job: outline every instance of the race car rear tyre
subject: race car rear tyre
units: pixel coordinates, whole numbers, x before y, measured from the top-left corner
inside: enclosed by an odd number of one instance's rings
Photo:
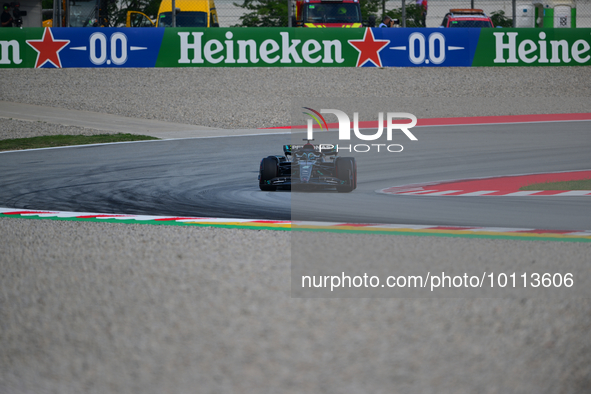
[[[353,191],[356,187],[356,176],[357,178],[356,169],[356,162],[354,158],[340,158],[337,162],[336,167],[337,173],[337,177],[341,180],[346,182],[345,184],[337,186],[337,192],[349,192]]]
[[[355,158],[349,158],[352,160],[353,166],[353,189],[354,191],[357,187],[357,166]]]
[[[264,182],[277,177],[277,159],[267,157],[263,159],[261,163],[260,176],[260,180],[259,184],[260,190],[265,191],[275,191],[277,187],[272,185],[267,184]]]

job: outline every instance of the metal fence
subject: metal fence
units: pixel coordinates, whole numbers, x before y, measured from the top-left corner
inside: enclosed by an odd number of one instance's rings
[[[474,8],[481,9],[489,16],[494,12],[502,11],[507,18],[512,19],[512,0],[488,0],[484,1],[472,0],[432,0],[428,2],[426,21],[426,27],[436,27],[441,25],[446,14],[452,9],[463,9]],[[403,1],[400,0],[385,1],[385,7],[386,11],[394,9],[401,8]],[[414,0],[406,0],[404,2],[407,7],[416,3]]]
[[[570,25],[591,28],[591,0],[429,0],[425,22],[426,27],[439,27],[450,9],[463,8],[474,8],[481,9],[489,16],[496,14],[509,26],[515,20],[516,27],[546,27]],[[254,14],[257,21],[268,21],[264,25],[287,26],[291,24],[288,14],[294,10],[296,0],[225,0],[214,0],[220,27],[248,26],[244,17],[250,14],[251,18],[246,18],[252,23]],[[113,3],[109,7],[111,25],[124,25],[126,10],[145,11],[152,20],[156,19],[159,2],[144,0],[66,0],[65,4],[71,4],[77,9],[88,3],[90,11],[104,7],[96,4]],[[417,25],[413,18],[413,6],[416,10],[417,0],[360,0],[363,9],[368,2],[378,9],[372,13],[380,21],[384,14],[399,15],[404,8],[406,18],[400,22],[408,27]],[[190,4],[207,3],[212,0],[176,0],[178,9],[191,9]],[[55,1],[57,7],[53,11],[53,15],[60,12],[61,1]],[[240,7],[246,3],[259,10]],[[72,15],[71,20],[65,17],[71,22],[76,19],[77,15]],[[52,10],[45,10],[51,18]],[[87,15],[80,10],[79,14]],[[72,22],[65,25],[72,26]]]
[[[433,27],[440,26],[446,14],[450,9],[463,8],[474,8],[481,9],[488,15],[502,11],[505,17],[510,20],[514,19],[513,12],[513,0],[429,0],[426,19],[426,27]],[[591,27],[591,0],[543,0],[528,1],[524,0],[515,0],[517,20],[522,23],[528,23],[526,17],[533,18],[537,8],[538,19],[555,6],[571,7],[576,10],[575,17],[576,27]],[[241,24],[240,17],[252,11],[234,5],[234,3],[242,4],[244,0],[215,0],[221,27],[228,27]],[[379,21],[385,12],[401,9],[404,3],[406,9],[416,4],[416,0],[382,0],[378,11],[374,13]],[[534,20],[534,26],[542,27],[540,20]],[[288,3],[295,3],[295,0],[282,0]]]
[[[532,1],[516,0],[515,3],[516,22],[518,27],[542,27],[544,14],[549,14],[549,10],[552,10],[557,24],[560,24],[560,18],[565,16],[564,12],[559,12],[566,10],[566,7],[575,9],[575,15],[574,20],[577,27],[591,27],[591,0],[563,0],[565,1],[558,0],[554,1],[550,0],[538,3]],[[512,21],[514,17],[513,12],[513,0],[488,0],[484,1],[474,0],[432,0],[428,2],[426,22],[426,27],[435,27],[440,26],[446,14],[450,9],[465,8],[474,8],[481,9],[488,15],[502,11],[505,17]],[[399,8],[403,5],[401,0],[392,0],[384,2],[386,11]],[[406,6],[414,4],[415,0],[405,0]],[[552,8],[561,6],[564,8]]]
[[[218,13],[220,23],[220,27],[229,27],[241,24],[240,17],[250,12],[251,11],[240,7],[235,6],[234,3],[242,4],[242,1],[238,0],[216,0],[216,6]],[[285,0],[286,2],[289,0]]]

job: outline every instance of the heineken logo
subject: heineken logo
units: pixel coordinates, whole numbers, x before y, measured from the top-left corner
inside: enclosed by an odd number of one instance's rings
[[[495,54],[494,63],[518,63],[519,61],[530,64],[533,63],[547,63],[552,64],[577,62],[575,63],[587,63],[591,58],[591,46],[587,40],[581,39],[576,40],[556,39],[548,39],[546,33],[542,31],[538,35],[535,40],[529,39],[520,39],[518,32],[497,32],[493,33],[495,37]]]
[[[177,32],[180,39],[180,53],[179,64],[195,63],[226,64],[254,64],[261,63],[272,64],[276,63],[285,64],[313,63],[328,64],[335,63],[339,64],[344,62],[342,51],[342,43],[338,40],[322,40],[310,39],[303,41],[299,39],[291,39],[288,32],[279,32],[275,38],[268,38],[258,42],[253,39],[235,40],[232,31],[226,31],[225,40],[221,41],[217,39],[204,39],[204,32]]]

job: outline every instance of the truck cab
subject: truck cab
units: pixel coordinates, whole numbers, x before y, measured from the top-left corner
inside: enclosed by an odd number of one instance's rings
[[[336,27],[363,27],[364,25],[362,18],[359,0],[296,0],[296,14],[292,25],[295,26],[313,28]]]
[[[214,0],[175,0],[176,16],[176,27],[219,27],[219,22]],[[136,11],[128,11],[126,23],[126,27],[172,27],[172,0],[162,0],[159,9],[156,21],[152,21],[148,16],[143,13]]]
[[[108,19],[108,2],[105,0],[64,0],[56,1],[53,18],[43,21],[42,26],[45,27],[109,27],[110,23]]]
[[[440,26],[448,28],[466,27],[481,28],[492,28],[494,25],[490,17],[485,14],[482,9],[450,9],[450,12],[446,14]]]

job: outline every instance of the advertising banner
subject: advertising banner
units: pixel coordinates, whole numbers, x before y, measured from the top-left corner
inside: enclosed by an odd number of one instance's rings
[[[161,47],[164,29],[114,28],[33,28],[19,29],[0,29],[0,67],[39,68],[77,68],[100,67],[154,67]]]
[[[299,67],[307,66],[320,67],[355,67],[358,52],[348,41],[362,40],[366,29],[296,29],[274,28],[231,28],[229,29],[165,29],[163,44],[156,66],[161,67]]]
[[[535,29],[481,29],[480,37],[477,50],[471,66],[575,66],[591,64],[591,29],[586,28],[572,29]]]
[[[571,66],[591,64],[591,29],[495,29],[461,28],[451,29],[438,28],[360,29],[217,28],[27,28],[25,29],[0,29],[0,68],[177,67],[440,67],[503,66]]]

